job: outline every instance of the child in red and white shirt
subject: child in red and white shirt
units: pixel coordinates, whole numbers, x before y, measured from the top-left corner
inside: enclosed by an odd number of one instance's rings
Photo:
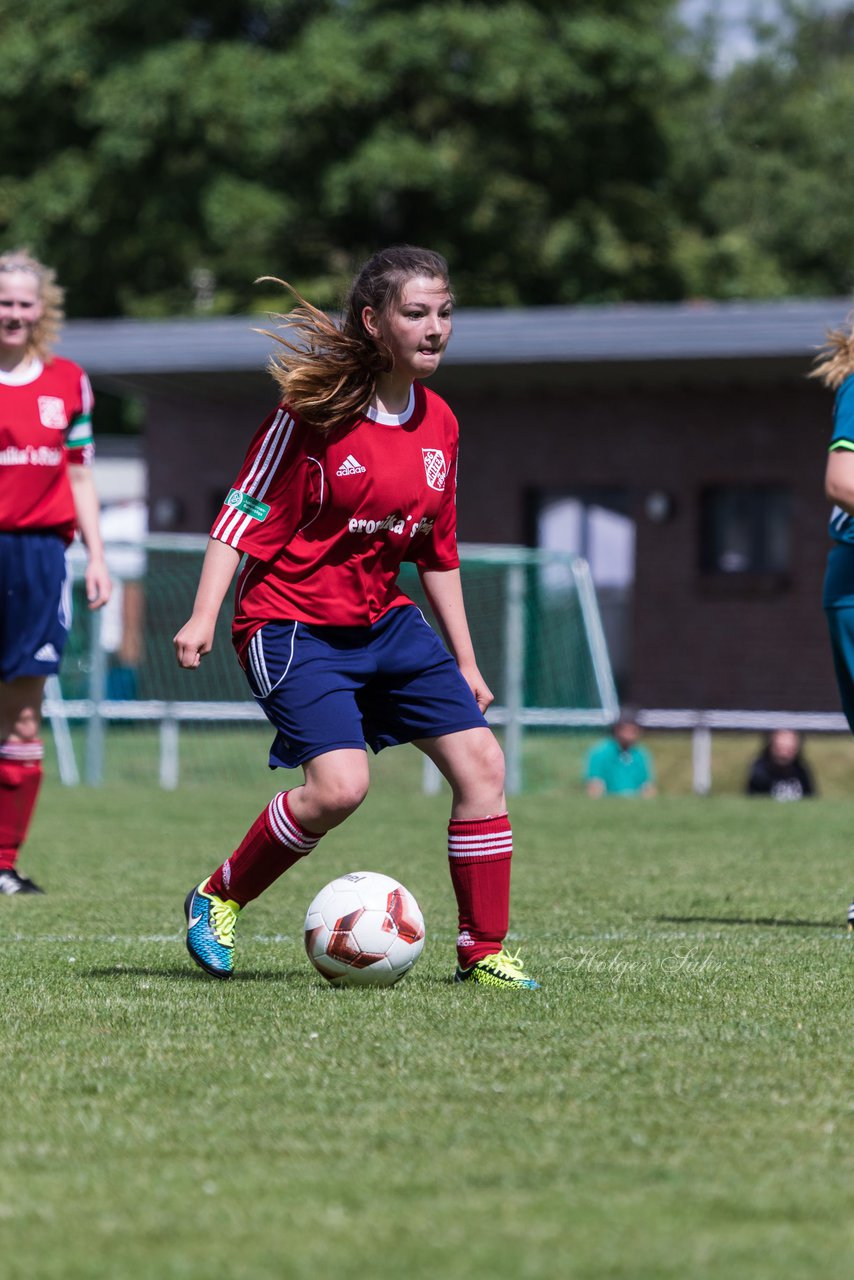
[[[99,529],[99,506],[91,470],[93,451],[91,417],[93,398],[87,375],[73,362],[52,355],[50,347],[62,321],[62,295],[52,271],[23,251],[0,254],[0,602],[0,895],[43,892],[33,881],[17,872],[18,853],[27,834],[42,780],[41,706],[46,676],[57,673],[70,624],[70,601],[65,558],[66,547],[78,529],[89,554],[84,580],[89,608],[98,608],[107,602],[111,590]]]

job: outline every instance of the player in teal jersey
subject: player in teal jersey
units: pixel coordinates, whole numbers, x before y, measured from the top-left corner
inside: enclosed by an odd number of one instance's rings
[[[843,711],[854,733],[854,331],[835,330],[829,333],[812,375],[836,393],[833,426],[825,477],[825,493],[834,505],[829,522],[829,531],[832,542],[824,581],[823,604],[829,627],[834,665]],[[848,929],[854,931],[854,900],[848,908]]]

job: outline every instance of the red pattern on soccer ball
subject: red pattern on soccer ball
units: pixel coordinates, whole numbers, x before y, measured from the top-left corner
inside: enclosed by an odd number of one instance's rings
[[[415,943],[423,937],[424,932],[423,927],[417,919],[407,917],[406,912],[408,897],[399,889],[395,889],[388,896],[387,910],[389,919],[382,926],[389,931],[395,930],[401,938],[410,943]]]
[[[385,953],[370,953],[362,952],[355,942],[352,931],[356,923],[364,913],[364,909],[360,908],[338,919],[330,933],[325,952],[331,957],[358,969],[364,968],[382,959]]]

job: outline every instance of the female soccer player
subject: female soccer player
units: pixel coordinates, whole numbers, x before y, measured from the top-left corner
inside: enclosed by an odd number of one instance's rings
[[[38,893],[43,890],[16,870],[20,846],[26,837],[42,779],[41,704],[46,676],[57,673],[70,622],[65,550],[78,528],[88,552],[85,584],[89,608],[99,608],[109,599],[110,587],[99,529],[98,501],[90,465],[93,454],[91,419],[93,396],[86,373],[71,361],[53,356],[49,350],[62,322],[62,296],[53,272],[22,250],[0,254],[0,585],[0,889],[1,894]]]
[[[284,400],[258,431],[212,529],[191,618],[174,638],[178,663],[192,669],[211,648],[217,616],[241,557],[246,557],[237,583],[233,639],[253,693],[277,732],[269,756],[270,767],[303,768],[304,782],[273,797],[233,854],[186,898],[189,953],[208,974],[226,979],[232,972],[237,913],[362,804],[369,785],[366,743],[374,750],[410,741],[433,760],[452,786],[448,852],[459,915],[456,980],[513,990],[538,987],[503,945],[508,923],[512,836],[505,803],[503,755],[482,714],[493,699],[476,665],[463,602],[455,532],[458,424],[445,403],[421,384],[437,369],[451,334],[453,302],[445,259],[427,250],[402,245],[379,252],[365,264],[353,283],[341,326],[303,300],[286,319],[294,341],[279,337],[280,349],[270,366]],[[402,561],[413,560],[447,643],[448,650],[396,582]]]
[[[823,591],[823,603],[829,627],[834,665],[842,706],[850,727],[854,733],[854,331],[830,331],[811,376],[818,378],[835,393],[834,419],[825,476],[825,493],[833,505],[829,526],[832,545],[829,553]],[[854,930],[854,900],[848,908],[848,928]]]

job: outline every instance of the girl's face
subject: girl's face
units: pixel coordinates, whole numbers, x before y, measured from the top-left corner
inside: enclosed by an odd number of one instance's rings
[[[432,277],[417,276],[406,282],[400,296],[382,316],[369,306],[363,310],[363,321],[369,333],[382,339],[390,349],[394,360],[394,373],[421,379],[431,376],[438,366],[452,332],[452,298],[446,281]]]
[[[42,316],[43,308],[39,295],[39,283],[35,275],[27,271],[2,271],[0,275],[0,347],[8,351],[25,350],[31,340],[33,329]]]
[[[800,743],[796,733],[788,730],[777,730],[772,733],[770,741],[770,753],[775,762],[782,764],[789,764],[797,757]]]

